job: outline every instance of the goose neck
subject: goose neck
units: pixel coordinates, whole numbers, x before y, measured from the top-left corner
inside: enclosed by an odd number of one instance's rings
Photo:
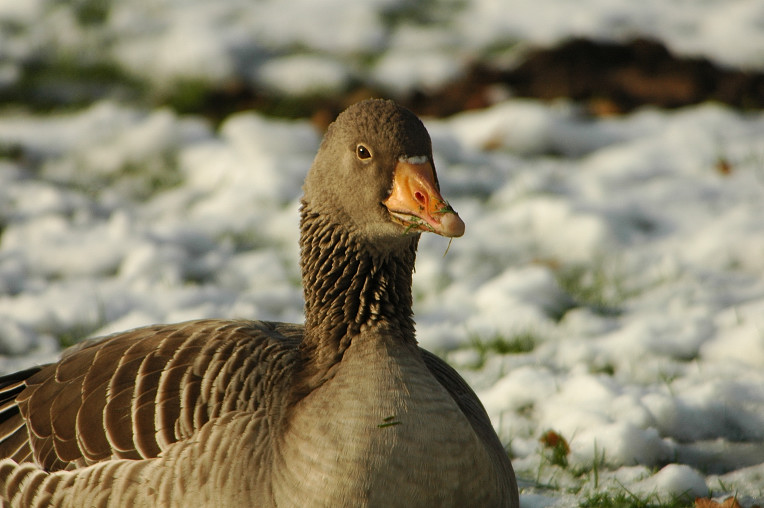
[[[353,338],[371,330],[382,330],[387,337],[396,336],[405,342],[415,342],[412,309],[411,282],[418,236],[411,236],[396,249],[390,249],[389,244],[379,248],[357,240],[352,230],[310,210],[304,202],[301,212],[301,263],[305,303],[305,345],[341,355]]]

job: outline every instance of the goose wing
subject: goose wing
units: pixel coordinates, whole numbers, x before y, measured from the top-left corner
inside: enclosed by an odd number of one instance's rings
[[[494,464],[505,484],[508,485],[506,494],[509,499],[514,499],[517,506],[518,490],[513,469],[508,454],[494,430],[489,417],[478,397],[456,370],[434,354],[420,348],[423,360],[430,372],[447,391],[454,400],[471,425],[478,438],[482,441],[493,459]]]
[[[58,363],[34,368],[0,379],[0,458],[9,457],[18,462],[36,462],[47,470],[70,469],[114,458],[154,458],[170,444],[187,438],[208,421],[232,410],[253,411],[270,401],[280,403],[279,397],[287,386],[297,355],[296,349],[302,334],[302,326],[258,321],[201,320],[171,325],[151,326],[80,344],[65,352]]]

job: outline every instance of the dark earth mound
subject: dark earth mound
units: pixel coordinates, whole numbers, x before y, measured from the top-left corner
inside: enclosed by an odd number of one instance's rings
[[[571,39],[555,47],[530,50],[513,66],[477,61],[458,79],[435,90],[413,90],[401,96],[386,90],[373,88],[359,79],[356,84],[339,93],[299,98],[269,94],[243,81],[235,81],[211,90],[205,83],[180,83],[169,96],[155,97],[117,69],[106,66],[79,69],[59,68],[38,63],[27,65],[23,79],[15,89],[0,91],[0,104],[20,104],[33,109],[53,109],[61,107],[75,107],[106,97],[144,103],[148,106],[168,105],[182,113],[202,114],[217,122],[236,111],[254,109],[269,115],[294,118],[312,116],[319,126],[324,126],[350,103],[372,96],[392,97],[421,115],[441,117],[467,110],[486,107],[501,97],[513,96],[549,100],[567,98],[582,106],[589,114],[602,115],[625,113],[646,105],[674,108],[715,100],[743,110],[764,108],[764,73],[723,67],[705,58],[681,57],[673,55],[661,42],[639,38],[627,43]]]

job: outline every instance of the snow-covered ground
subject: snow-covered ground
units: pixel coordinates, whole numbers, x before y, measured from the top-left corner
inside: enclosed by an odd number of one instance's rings
[[[510,452],[521,482],[523,506],[573,506],[606,491],[665,501],[679,495],[725,497],[736,493],[744,506],[764,502],[764,116],[707,104],[670,112],[647,108],[625,117],[589,119],[571,105],[508,99],[488,109],[426,122],[432,136],[442,191],[467,224],[466,236],[451,243],[429,234],[422,238],[414,283],[419,342],[449,359],[477,390]],[[62,346],[80,339],[153,323],[208,317],[246,317],[297,322],[303,320],[297,257],[297,199],[321,137],[307,121],[282,121],[247,112],[230,116],[215,130],[202,118],[101,100],[81,110],[40,114],[16,109],[0,112],[0,374],[56,358]],[[107,58],[162,87],[177,77],[200,76],[212,83],[235,76],[298,94],[309,84],[334,89],[363,72],[392,87],[439,83],[459,72],[459,62],[508,42],[550,42],[572,34],[622,39],[637,34],[656,35],[680,53],[704,54],[722,63],[764,69],[764,3],[755,1],[526,1],[424,2],[429,11],[390,0],[311,2],[156,2],[135,0],[114,2],[101,22],[83,25],[73,4],[40,0],[0,0],[0,88],[18,80],[22,61],[50,48],[82,58]],[[567,440],[571,452],[562,459],[539,441],[549,429]],[[385,53],[360,68],[364,53]]]

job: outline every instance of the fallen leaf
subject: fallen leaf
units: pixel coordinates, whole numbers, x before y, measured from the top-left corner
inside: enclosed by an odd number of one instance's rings
[[[695,508],[742,508],[735,497],[731,496],[720,503],[710,498],[695,498]]]

